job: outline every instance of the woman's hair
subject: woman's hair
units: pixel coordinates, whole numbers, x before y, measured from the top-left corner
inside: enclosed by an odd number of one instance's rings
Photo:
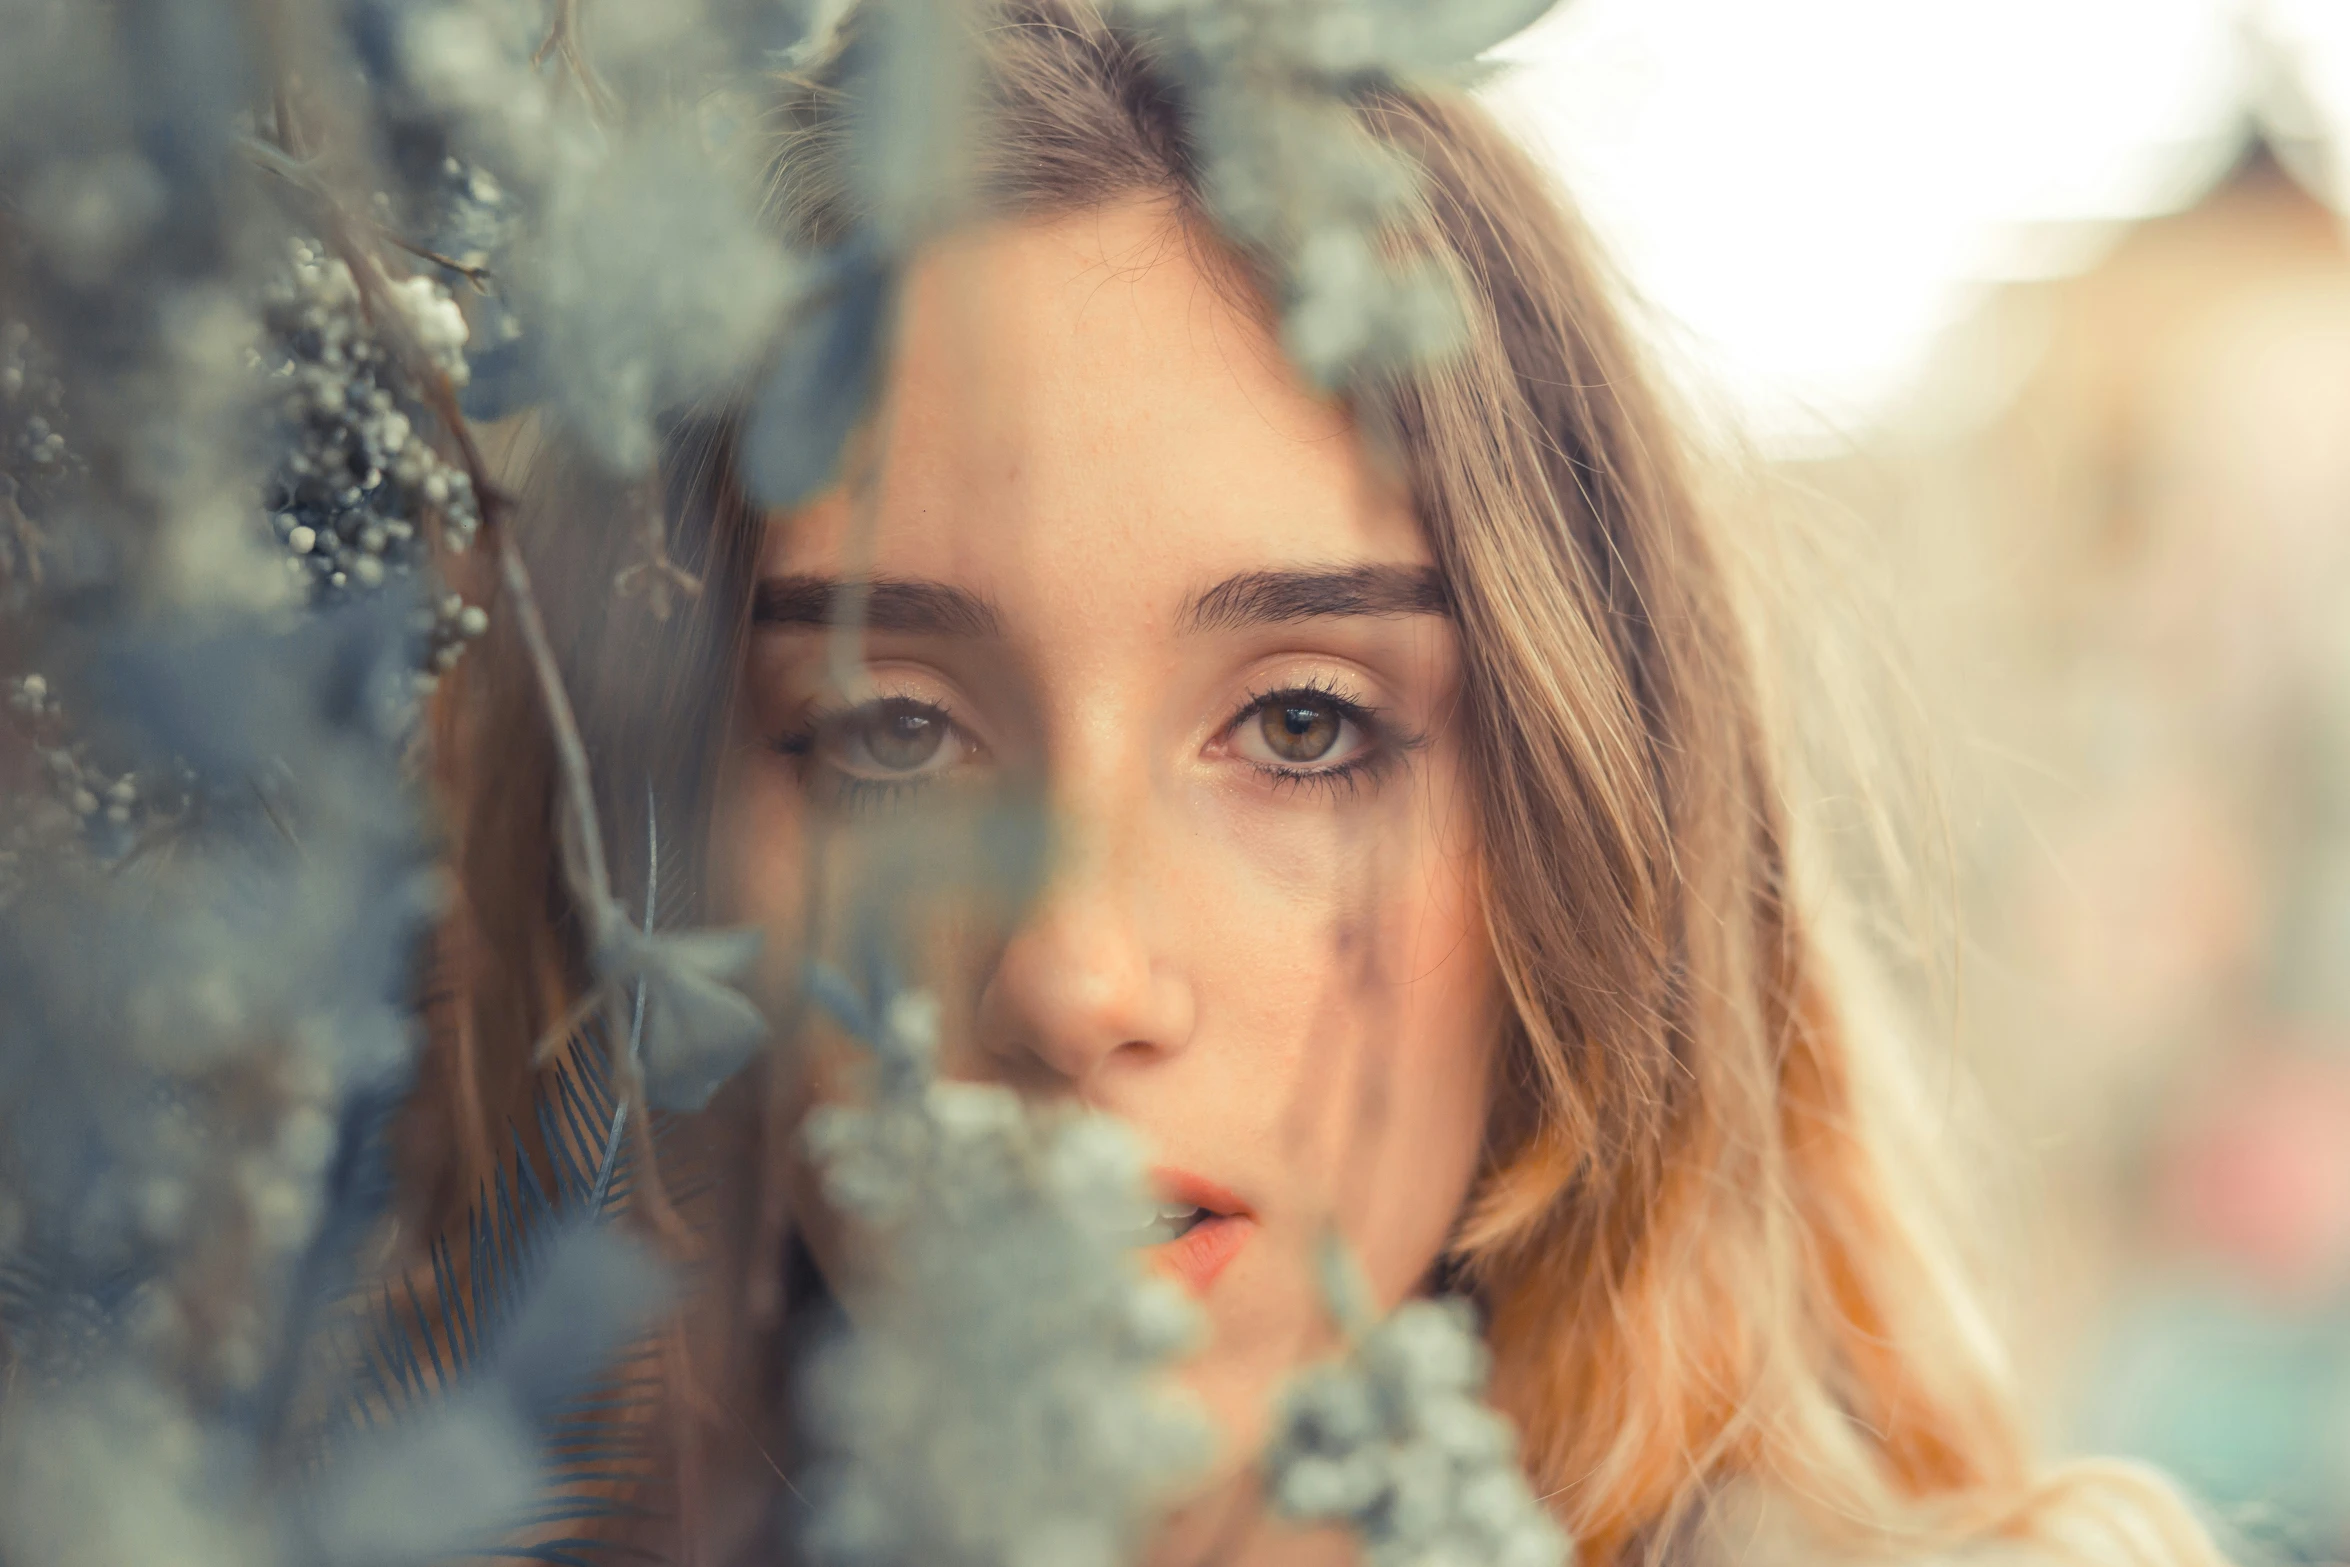
[[[1463,95],[1380,86],[1355,100],[1360,127],[1424,171],[1418,245],[1457,277],[1468,333],[1457,353],[1357,390],[1358,413],[1401,463],[1459,623],[1464,735],[1484,845],[1482,904],[1512,1006],[1482,1171],[1449,1259],[1488,1311],[1493,1398],[1517,1423],[1532,1480],[1594,1564],[1672,1556],[1735,1495],[1783,1503],[1822,1547],[1911,1553],[1976,1538],[2057,1538],[2086,1488],[2042,1481],[2031,1467],[2001,1360],[1959,1264],[1926,1156],[1899,1036],[1856,1017],[1832,959],[1822,891],[1795,839],[1732,545],[1700,499],[1682,439],[1624,325],[1591,244],[1533,162]],[[680,431],[663,495],[671,549],[704,589],[665,623],[610,584],[640,560],[639,530],[582,524],[586,488],[542,463],[524,532],[591,741],[616,864],[641,863],[648,787],[677,822],[701,821],[745,631],[760,516],[734,488],[725,420]],[[444,703],[440,735],[465,898],[446,947],[433,1083],[410,1127],[410,1163],[427,1177],[428,1223],[453,1213],[490,1155],[483,1127],[528,1101],[531,1045],[579,988],[583,963],[554,872],[552,772],[530,686],[502,633]],[[1132,197],[1163,201],[1201,236],[1212,234],[1180,96],[1148,51],[1077,0],[1011,0],[983,37],[985,188],[1005,209],[1050,214]],[[804,238],[845,230],[847,113],[823,66],[786,86],[776,167],[779,219]],[[2099,1539],[2146,1560],[2190,1560],[2209,1547],[2159,1485],[2127,1481]],[[735,1285],[774,1267],[772,1198],[750,1195],[712,1220]],[[757,1135],[726,1156],[758,1161]]]

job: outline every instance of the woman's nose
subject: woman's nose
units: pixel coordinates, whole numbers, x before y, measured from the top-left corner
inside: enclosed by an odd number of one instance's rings
[[[1111,866],[1097,857],[1066,868],[1044,887],[1004,946],[979,1000],[979,1036],[996,1069],[1017,1080],[1045,1076],[1082,1093],[1113,1060],[1140,1063],[1178,1051],[1188,1042],[1195,1021],[1193,993],[1146,935],[1131,895],[1135,883],[1117,877]]]

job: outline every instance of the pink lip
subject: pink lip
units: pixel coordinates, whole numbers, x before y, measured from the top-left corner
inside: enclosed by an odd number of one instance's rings
[[[1153,1180],[1168,1201],[1202,1208],[1208,1215],[1177,1239],[1149,1249],[1154,1261],[1164,1266],[1197,1295],[1205,1295],[1259,1226],[1253,1213],[1229,1190],[1185,1171],[1162,1167],[1152,1172]]]

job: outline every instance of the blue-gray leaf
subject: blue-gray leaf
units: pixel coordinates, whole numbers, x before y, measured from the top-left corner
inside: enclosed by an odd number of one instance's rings
[[[483,422],[506,418],[536,401],[537,387],[527,338],[514,338],[497,344],[470,357],[471,377],[459,393],[460,409],[469,420]]]
[[[1440,5],[1421,0],[1358,0],[1357,26],[1321,28],[1315,63],[1334,78],[1378,73],[1403,76],[1454,71],[1475,61],[1479,55],[1520,32],[1554,8],[1558,0],[1444,0]]]
[[[646,936],[622,925],[598,960],[601,977],[624,988],[640,981],[644,987],[644,1029],[641,1052],[648,1103],[663,1110],[699,1110],[720,1084],[749,1063],[768,1036],[768,1023],[755,1004],[725,981],[747,968],[761,941],[756,930],[690,931]]]
[[[810,310],[787,337],[781,357],[751,407],[743,445],[743,480],[755,499],[773,508],[797,505],[819,491],[834,477],[843,443],[866,413],[873,396],[894,271],[883,259],[858,250],[837,257],[818,286],[823,303]]]

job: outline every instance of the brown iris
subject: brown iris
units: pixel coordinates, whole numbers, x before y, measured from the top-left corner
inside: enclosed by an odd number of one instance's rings
[[[859,719],[854,737],[874,765],[884,770],[902,772],[916,770],[934,758],[945,740],[946,724],[935,711],[917,703],[890,700]]]
[[[1273,754],[1285,762],[1306,765],[1326,757],[1339,741],[1342,724],[1341,716],[1328,706],[1292,701],[1273,703],[1262,709],[1259,719],[1260,732]]]

